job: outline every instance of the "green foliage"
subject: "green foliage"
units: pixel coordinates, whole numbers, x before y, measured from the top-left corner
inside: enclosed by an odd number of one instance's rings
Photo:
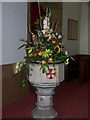
[[[51,12],[49,8],[47,8],[46,11],[46,16],[42,17],[40,15],[40,19],[38,20],[37,21],[35,25],[36,25],[35,33],[32,33],[30,29],[30,25],[29,28],[29,33],[30,33],[32,38],[32,42],[31,43],[28,39],[27,41],[25,40],[20,40],[24,42],[24,44],[19,47],[19,49],[23,47],[24,47],[24,48],[26,52],[26,56],[24,58],[24,62],[20,63],[19,66],[20,70],[18,71],[23,71],[23,73],[28,75],[30,69],[32,70],[32,68],[30,68],[29,70],[30,64],[31,63],[37,63],[41,65],[40,71],[41,69],[42,73],[45,73],[48,69],[49,71],[49,64],[53,64],[55,70],[55,64],[62,62],[66,64],[70,63],[68,62],[69,58],[69,55],[64,46],[62,42],[63,36],[60,34],[56,32],[55,33],[51,27],[50,29],[50,20]],[[25,85],[25,81],[23,80],[19,83],[23,86]]]

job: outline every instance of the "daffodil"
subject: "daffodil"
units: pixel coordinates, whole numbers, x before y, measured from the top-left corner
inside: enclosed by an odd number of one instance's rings
[[[56,53],[60,53],[60,48],[58,45],[56,46],[55,47],[54,49],[58,52]]]

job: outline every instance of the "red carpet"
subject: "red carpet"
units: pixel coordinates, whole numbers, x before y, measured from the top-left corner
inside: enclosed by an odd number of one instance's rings
[[[58,113],[57,119],[58,118],[88,118],[88,83],[82,83],[84,84],[76,83],[66,83],[59,85],[55,90],[54,98],[53,103],[54,101],[54,106],[53,106],[56,110]],[[3,118],[31,118],[31,112],[35,106],[36,98],[36,97],[34,90],[31,94],[30,92],[30,96],[29,96],[24,99],[22,99],[22,100],[15,103],[7,106],[3,108],[3,115],[2,113]]]

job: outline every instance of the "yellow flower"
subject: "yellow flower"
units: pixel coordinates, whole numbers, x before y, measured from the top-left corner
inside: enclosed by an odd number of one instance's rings
[[[40,51],[38,54],[40,56],[42,56],[43,52]]]
[[[46,63],[44,60],[40,62],[43,64],[47,64]]]
[[[51,62],[54,60],[51,58],[50,57],[48,61]]]
[[[55,35],[53,33],[51,37],[53,39],[57,39]]]
[[[58,45],[54,48],[57,52],[58,54],[60,51],[60,47]]]

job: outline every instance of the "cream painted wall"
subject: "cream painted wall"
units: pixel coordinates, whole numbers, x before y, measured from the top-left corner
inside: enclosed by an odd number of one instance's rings
[[[70,55],[80,54],[79,53],[79,42],[80,40],[79,39],[80,35],[79,37],[80,29],[79,31],[80,25],[80,16],[81,10],[80,12],[81,8],[81,3],[77,2],[63,2],[63,16],[62,29],[62,33],[64,37],[63,40],[63,42],[67,50],[69,51]],[[68,30],[68,19],[73,19],[78,21],[78,39],[76,40],[68,40],[67,34]]]
[[[7,2],[2,4],[2,36],[3,42],[0,41],[0,44],[2,44],[2,48],[3,56],[2,55],[3,60],[3,64],[7,64],[12,63],[23,60],[23,58],[25,54],[24,50],[18,50],[18,48],[22,43],[20,41],[21,38],[26,38],[27,34],[27,4],[23,2],[19,3],[20,2],[16,3],[17,2],[13,3],[14,2],[8,3]],[[88,14],[86,13],[88,9],[87,8],[87,4],[83,3],[82,10],[82,15],[81,12],[81,3],[77,2],[63,2],[63,10],[62,27],[62,33],[64,37],[63,40],[65,46],[70,53],[72,55],[80,53],[84,53],[87,54],[88,52],[88,39],[87,35],[88,33],[87,26],[88,23],[86,18],[87,18]],[[78,21],[78,36],[78,40],[68,40],[67,36],[68,24],[68,18],[74,19]],[[81,29],[80,27],[80,16],[81,18]],[[81,33],[79,29],[79,27],[81,30]],[[81,35],[81,38],[80,36],[79,35]],[[1,50],[0,53],[1,55]],[[1,13],[0,15],[1,17]],[[84,16],[86,15],[86,17]],[[85,24],[86,22],[87,24]],[[83,33],[84,31],[84,35]],[[79,38],[80,37],[80,39]]]
[[[80,31],[80,54],[88,54],[88,3],[86,2],[87,3],[83,2],[81,8],[81,18]]]
[[[2,63],[5,64],[16,63],[14,62],[22,61],[24,56],[25,56],[25,52],[24,49],[18,50],[18,47],[22,45],[24,43],[19,40],[22,39],[26,39],[27,35],[27,3],[23,2],[3,2],[2,5],[2,55],[3,53],[2,58]]]

